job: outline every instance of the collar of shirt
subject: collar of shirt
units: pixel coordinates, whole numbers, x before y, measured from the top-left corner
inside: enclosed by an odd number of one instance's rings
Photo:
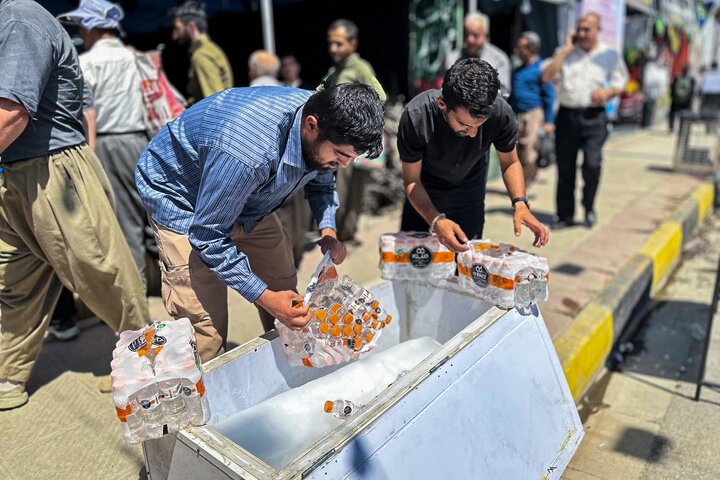
[[[285,164],[297,168],[304,172],[307,172],[307,170],[302,153],[301,130],[303,108],[302,107],[297,110],[288,138],[281,160],[281,164]]]
[[[191,54],[201,47],[206,43],[210,41],[209,35],[205,34],[201,34],[198,38],[198,39],[192,42],[189,48],[189,53]]]

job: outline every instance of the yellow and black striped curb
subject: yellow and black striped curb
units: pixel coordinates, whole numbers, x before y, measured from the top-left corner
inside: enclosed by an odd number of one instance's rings
[[[680,261],[683,244],[689,241],[695,229],[711,211],[715,197],[715,186],[711,183],[704,183],[697,188],[650,237],[646,242],[598,295],[576,315],[571,326],[554,343],[573,397],[578,402],[596,376],[602,369],[614,343],[638,306],[647,305],[652,297],[664,284]]]

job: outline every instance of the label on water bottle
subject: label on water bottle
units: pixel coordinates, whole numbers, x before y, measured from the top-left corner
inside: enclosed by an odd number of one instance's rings
[[[474,263],[471,267],[471,275],[472,279],[476,285],[482,288],[488,287],[489,283],[489,273],[487,269],[484,265],[478,263]]]
[[[432,262],[433,257],[433,253],[428,247],[421,245],[412,248],[409,255],[409,260],[413,267],[421,269],[428,267]]]

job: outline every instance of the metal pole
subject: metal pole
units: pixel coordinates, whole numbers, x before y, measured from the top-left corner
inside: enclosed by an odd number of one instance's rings
[[[472,14],[477,13],[478,10],[477,5],[477,0],[469,0],[468,5],[468,14]]]
[[[700,400],[701,389],[704,382],[704,379],[707,356],[711,339],[713,324],[713,319],[718,307],[718,302],[720,295],[720,262],[719,262],[714,291],[709,313],[709,316],[706,331],[704,347],[700,362],[700,370],[698,374],[697,385],[696,383],[695,402]]]
[[[275,53],[275,47],[274,28],[273,17],[272,0],[260,0],[262,24],[263,35],[264,49],[272,53]]]

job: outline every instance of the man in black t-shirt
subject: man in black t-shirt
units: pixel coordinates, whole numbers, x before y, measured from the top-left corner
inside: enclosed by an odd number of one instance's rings
[[[490,143],[494,144],[497,151],[504,181],[514,209],[514,235],[519,236],[523,224],[535,234],[534,246],[541,247],[547,243],[549,232],[530,212],[521,165],[516,152],[517,126],[514,114],[503,98],[498,95],[499,85],[497,72],[486,62],[476,59],[458,61],[446,72],[442,89],[427,91],[417,96],[406,106],[400,121],[398,136],[398,148],[402,162],[402,172],[407,198],[403,210],[401,230],[430,230],[437,234],[441,243],[455,253],[468,249],[463,244],[470,238],[481,238],[484,224],[484,202]]]

